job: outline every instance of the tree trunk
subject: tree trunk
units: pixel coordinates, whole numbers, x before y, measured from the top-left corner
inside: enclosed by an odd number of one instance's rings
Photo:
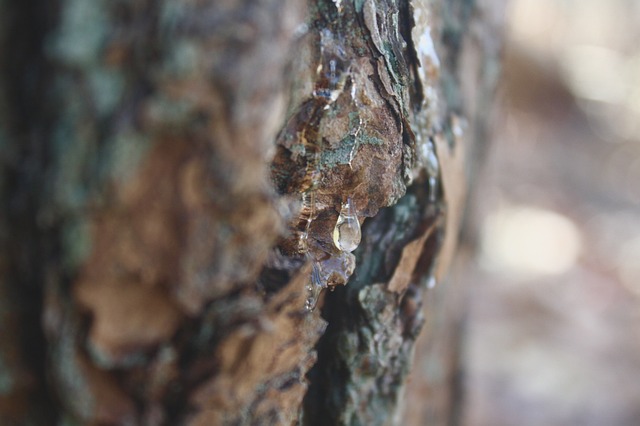
[[[73,0],[8,2],[0,0],[0,201],[0,423],[4,425],[349,424],[445,424],[456,419],[455,381],[463,289],[443,280],[454,250],[465,199],[465,154],[476,161],[482,151],[489,104],[496,77],[498,13],[472,1],[324,0],[204,1],[200,2]]]

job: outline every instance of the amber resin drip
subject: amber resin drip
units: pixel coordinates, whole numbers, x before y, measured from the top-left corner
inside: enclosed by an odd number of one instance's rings
[[[301,187],[302,197],[302,211],[299,223],[300,227],[299,252],[305,256],[312,267],[311,275],[306,287],[307,292],[306,309],[312,311],[315,307],[323,290],[346,284],[355,267],[355,257],[351,253],[358,245],[361,239],[360,228],[353,201],[349,198],[343,207],[333,232],[333,239],[338,251],[328,248],[317,241],[312,224],[322,209],[329,208],[323,198],[330,190],[322,186],[320,162],[325,143],[320,132],[320,125],[323,120],[330,119],[327,115],[342,94],[349,74],[350,63],[345,60],[345,50],[339,38],[328,29],[320,31],[320,54],[321,58],[316,70],[317,76],[311,98],[307,103],[308,108],[300,119],[306,125],[295,135],[303,144],[307,162],[305,178]],[[356,153],[357,147],[352,148],[349,158],[349,167]],[[354,86],[351,93],[352,99],[357,94]],[[362,124],[360,117],[356,138]]]
[[[312,311],[315,307],[318,301],[320,295],[322,291],[325,287],[322,282],[320,275],[320,268],[318,262],[312,261],[312,269],[311,278],[306,287],[307,289],[307,298],[305,303],[305,307],[308,311]]]

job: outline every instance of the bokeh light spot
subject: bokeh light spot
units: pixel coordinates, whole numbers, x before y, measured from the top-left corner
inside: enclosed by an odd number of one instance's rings
[[[486,267],[524,275],[542,275],[561,274],[571,269],[576,262],[580,253],[581,245],[581,238],[579,230],[569,218],[551,211],[529,206],[504,207],[489,215],[484,224],[482,232],[482,247],[481,262]]]

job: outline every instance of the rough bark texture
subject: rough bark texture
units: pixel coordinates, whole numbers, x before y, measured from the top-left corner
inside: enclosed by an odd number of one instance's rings
[[[494,82],[497,46],[480,8],[470,0],[444,1],[357,0],[353,1],[213,1],[209,2],[34,0],[23,2],[0,1],[0,61],[2,65],[0,111],[0,424],[17,424],[391,424],[405,416],[408,423],[445,423],[452,418],[451,377],[455,368],[459,291],[447,284],[428,291],[429,283],[442,280],[453,251],[463,206],[465,179],[463,157],[482,139],[487,105]],[[362,224],[362,241],[354,256],[335,247],[333,229],[346,202]],[[426,316],[428,320],[412,384],[405,390],[415,346]],[[333,288],[310,313],[304,303],[322,287]],[[434,409],[422,412],[410,401],[423,398]]]

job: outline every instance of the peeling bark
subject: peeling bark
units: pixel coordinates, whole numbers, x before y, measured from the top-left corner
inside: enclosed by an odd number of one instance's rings
[[[0,322],[0,424],[310,424],[444,424],[451,420],[452,400],[461,291],[443,282],[457,239],[466,187],[464,156],[478,153],[495,78],[498,43],[482,4],[471,2],[376,0],[298,2],[291,0],[201,2],[137,1],[129,3],[31,0],[20,3],[0,2],[0,51],[2,96],[0,100]],[[426,389],[436,403],[427,414],[408,404]],[[347,218],[363,229],[357,250],[358,236],[334,228]],[[447,361],[422,366],[424,358]],[[406,382],[412,370],[416,376],[407,390]],[[433,379],[434,367],[446,381]]]

